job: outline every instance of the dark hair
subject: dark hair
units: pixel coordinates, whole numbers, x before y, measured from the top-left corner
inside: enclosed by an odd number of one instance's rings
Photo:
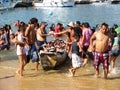
[[[58,23],[56,24],[62,26],[62,24],[60,23]]]
[[[82,31],[80,27],[74,27],[74,29],[75,35],[82,36]]]
[[[6,23],[4,27],[6,31],[7,30],[10,30],[11,28],[11,26],[7,24]]]
[[[97,27],[94,27],[91,29],[93,33],[95,32],[96,28]]]
[[[113,26],[114,29],[118,28],[118,26],[119,25],[115,24]]]
[[[76,21],[76,24],[80,25],[81,24],[80,21]]]
[[[111,32],[113,37],[117,37],[117,33],[112,27]]]
[[[108,24],[104,22],[100,25],[103,26],[109,27],[108,26]]]
[[[53,27],[50,27],[50,31],[54,31]]]
[[[89,28],[90,26],[88,22],[85,22],[81,24],[86,28]]]
[[[38,23],[38,19],[36,18],[31,18],[30,20],[30,24],[33,24]]]
[[[25,22],[21,21],[20,24],[20,26],[25,26]]]
[[[66,34],[70,39],[70,32],[66,32]]]

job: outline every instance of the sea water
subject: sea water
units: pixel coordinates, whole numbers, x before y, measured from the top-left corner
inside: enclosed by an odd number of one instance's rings
[[[0,11],[0,26],[5,25],[3,24],[7,24],[14,25],[12,24],[18,20],[23,21],[26,23],[28,23],[30,19],[30,18],[34,17],[38,18],[39,22],[44,21],[46,21],[48,24],[49,27],[52,23],[56,23],[55,24],[59,22],[64,24],[65,27],[69,22],[73,21],[73,22],[77,21],[84,22],[89,22],[92,27],[96,25],[97,24],[101,24],[103,22],[107,22],[111,27],[114,23],[119,24],[120,24],[120,4],[115,4],[117,5],[112,4],[98,5],[92,5],[89,4],[85,5],[77,5],[73,7],[43,7],[36,9],[32,7],[26,8],[16,8],[9,10]]]

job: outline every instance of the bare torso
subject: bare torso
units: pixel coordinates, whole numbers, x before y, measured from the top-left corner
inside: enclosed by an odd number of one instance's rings
[[[107,52],[108,48],[108,46],[109,36],[100,32],[99,30],[96,34],[95,47],[95,51],[102,52]]]
[[[34,29],[34,27],[30,26],[28,26],[25,34],[26,34],[28,40],[28,44],[34,44],[35,42],[36,33]]]
[[[46,41],[46,36],[42,36],[42,34],[45,34],[44,31],[39,28],[37,31],[37,35],[36,33],[37,36],[37,40],[40,41]]]

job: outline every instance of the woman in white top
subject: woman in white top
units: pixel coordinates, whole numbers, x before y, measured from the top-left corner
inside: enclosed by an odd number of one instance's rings
[[[23,75],[24,66],[26,65],[26,61],[27,61],[26,57],[25,48],[25,42],[23,37],[23,33],[21,29],[22,29],[21,27],[19,31],[18,29],[17,35],[15,38],[14,34],[11,34],[11,42],[13,42],[16,46],[16,53],[20,62],[19,68],[17,69],[16,73],[21,76],[20,77],[24,76]]]

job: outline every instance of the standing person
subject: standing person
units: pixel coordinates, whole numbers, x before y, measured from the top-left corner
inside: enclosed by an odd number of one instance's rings
[[[49,35],[50,33],[51,37],[49,37],[49,40],[53,41],[54,40],[55,40],[54,34],[55,32],[52,26],[50,27],[49,28]]]
[[[1,40],[5,41],[4,42],[1,48],[1,50],[7,49],[8,51],[9,49],[9,41],[7,31],[5,28],[5,26],[1,31]]]
[[[51,26],[50,26],[52,31],[55,31],[55,25],[56,24],[52,23]]]
[[[27,61],[24,47],[25,45],[22,35],[23,35],[21,31],[19,29],[17,36],[16,36],[13,34],[10,35],[11,41],[11,42],[15,44],[16,48],[16,53],[20,62],[19,68],[17,69],[16,74],[20,75],[21,78],[23,75],[23,71],[26,64],[26,59]]]
[[[20,21],[18,19],[14,24],[13,26],[19,28],[20,24]]]
[[[82,24],[83,28],[82,37],[82,43],[83,51],[86,52],[87,52],[87,50],[90,44],[90,37],[91,37],[93,33],[91,29],[90,30],[90,26],[88,22],[86,22]],[[85,55],[87,54],[83,54],[83,59],[84,63],[83,61],[83,66],[85,66],[87,64],[88,60],[87,56]]]
[[[38,19],[36,18],[32,18],[31,17],[30,22],[28,26],[25,31],[25,37],[27,38],[27,42],[30,48],[28,51],[29,57],[31,58],[27,59],[27,62],[31,61],[29,60],[32,59],[32,62],[36,63],[35,64],[35,70],[38,71],[39,59],[38,53],[37,50],[38,46],[37,42],[36,33],[35,29],[38,24]]]
[[[11,26],[6,24],[4,27],[6,32],[8,44],[7,43],[7,48],[9,51],[10,47],[10,35],[12,32]]]
[[[47,42],[46,40],[46,36],[49,36],[49,34],[47,34],[46,29],[47,23],[46,22],[42,22],[41,21],[40,26],[37,30],[36,34],[37,38],[38,46],[40,46]]]
[[[55,30],[55,33],[58,33],[62,31],[62,27],[61,29],[62,25],[61,23],[57,23]],[[60,37],[62,35],[56,35],[56,38]]]
[[[111,67],[110,68],[110,73],[116,73],[114,71],[115,65],[115,61],[118,56],[119,56],[120,50],[120,44],[119,46],[120,42],[120,38],[119,35],[117,35],[116,31],[112,31],[113,37],[114,37],[114,41],[112,46],[112,50],[111,48],[109,59]]]
[[[82,66],[82,62],[79,55],[80,55],[79,51],[81,50],[81,46],[79,42],[79,37],[80,39],[79,35],[74,35],[73,39],[74,37],[72,44],[71,50],[72,54],[72,68],[69,69],[70,75],[70,76],[74,76],[76,71],[76,69],[80,68]]]
[[[93,63],[95,70],[95,74],[97,78],[99,75],[99,66],[101,62],[103,64],[104,74],[104,78],[107,79],[108,71],[109,63],[108,62],[109,58],[108,47],[109,49],[108,44],[109,40],[111,37],[110,38],[110,33],[106,30],[108,30],[108,24],[104,23],[101,25],[101,26],[100,30],[94,33],[91,38],[90,41],[90,46],[92,50],[95,50],[94,55],[94,65]],[[95,39],[95,46],[93,46],[93,42]]]
[[[72,22],[71,21],[68,25],[67,24],[68,28],[67,30],[64,30],[60,32],[59,33],[55,32],[55,35],[61,35],[66,33],[67,32],[71,33],[70,34],[70,39],[72,40],[73,37],[75,33],[74,26],[75,28],[75,24]]]
[[[76,21],[75,24],[76,22],[75,27],[78,27],[82,30],[83,29],[81,24],[80,21]]]

